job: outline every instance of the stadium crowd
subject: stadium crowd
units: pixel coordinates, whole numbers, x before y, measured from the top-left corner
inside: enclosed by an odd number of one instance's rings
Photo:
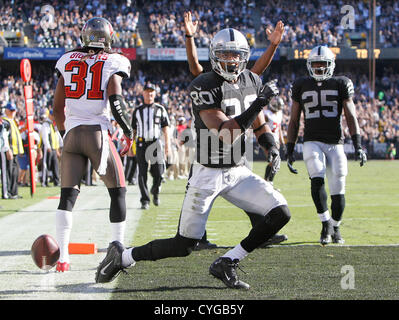
[[[390,66],[384,69],[384,76],[376,78],[376,100],[374,107],[372,103],[372,95],[366,74],[350,72],[344,72],[354,82],[355,90],[354,101],[356,105],[364,145],[375,142],[399,142],[399,76]],[[144,85],[148,80],[157,85],[157,101],[167,107],[170,117],[177,119],[183,116],[187,121],[191,118],[189,110],[191,102],[186,89],[192,78],[184,68],[167,68],[168,80],[164,77],[166,69],[160,65],[148,66],[142,69],[133,69],[131,78],[124,82],[124,95],[129,105],[130,111],[142,103],[142,93]],[[48,77],[49,70],[38,73],[33,82],[33,88],[35,99],[35,105],[36,119],[40,119],[40,115],[47,109],[51,109],[57,77],[54,72],[53,77]],[[23,84],[20,78],[10,75],[2,77],[0,92],[0,104],[3,109],[9,101],[14,102],[18,110],[16,116],[22,123],[25,119],[25,108],[23,94]],[[284,115],[282,125],[283,132],[287,131],[291,102],[289,91],[293,80],[302,74],[289,73],[271,73],[268,78],[277,78],[280,89],[280,95],[285,102]],[[349,140],[349,132],[345,132]]]
[[[187,179],[189,164],[179,165],[181,156],[180,147],[180,138],[182,131],[189,127],[191,118],[190,111],[191,102],[186,90],[192,78],[184,68],[170,68],[157,63],[152,66],[132,70],[131,78],[125,81],[123,87],[123,94],[128,104],[130,112],[144,101],[142,95],[145,83],[149,81],[156,84],[157,101],[166,107],[170,118],[171,128],[172,163],[178,165],[173,165],[165,172],[164,179]],[[354,101],[356,106],[362,139],[362,144],[369,154],[369,158],[373,156],[375,144],[382,143],[387,147],[377,156],[389,159],[397,158],[396,152],[399,142],[399,76],[390,66],[384,69],[384,76],[377,78],[376,85],[376,101],[373,107],[372,96],[366,74],[350,72],[344,73],[354,81],[355,91]],[[51,73],[48,66],[42,66],[43,70],[37,73],[32,81],[35,109],[35,120],[36,138],[36,142],[40,143],[41,128],[50,117],[57,78],[55,72],[51,77],[46,76]],[[2,75],[0,85],[0,105],[3,115],[10,102],[17,107],[16,119],[22,136],[25,129],[25,104],[23,96],[23,82],[18,76],[8,75]],[[282,128],[284,137],[286,138],[291,106],[290,88],[293,80],[300,75],[293,72],[275,73],[268,74],[267,78],[277,78],[280,90],[280,95],[284,102]],[[37,162],[39,173],[37,180],[41,184],[43,168],[42,160],[43,151],[37,150]],[[28,175],[25,169],[24,174],[18,177],[18,186],[25,186],[29,184]],[[119,149],[118,138],[122,133],[114,122],[114,142]],[[135,184],[136,169],[129,177],[128,184]],[[350,143],[351,139],[346,124],[344,124],[346,142]],[[302,142],[303,134],[303,128],[301,125],[298,142]],[[96,176],[94,173],[90,180],[90,184],[95,182]],[[169,75],[168,80],[164,76],[166,71]],[[58,145],[62,149],[62,140]],[[89,179],[84,181],[89,184]],[[50,174],[50,179],[54,176]]]
[[[372,26],[367,1],[335,1],[327,0],[315,1],[309,0],[301,1],[279,0],[264,2],[252,0],[241,1],[237,0],[208,0],[138,1],[127,0],[121,2],[114,0],[57,1],[49,8],[43,5],[42,1],[35,0],[27,2],[26,1],[0,1],[0,32],[11,31],[20,33],[24,31],[29,45],[37,45],[45,47],[64,47],[68,49],[74,47],[78,44],[79,31],[86,20],[94,16],[102,16],[113,22],[117,37],[116,47],[142,47],[142,41],[138,27],[140,13],[145,28],[149,30],[154,47],[185,47],[182,11],[192,10],[194,19],[200,21],[199,29],[195,38],[197,47],[207,47],[212,36],[218,31],[226,27],[236,28],[246,35],[251,46],[265,42],[266,37],[265,30],[273,28],[276,21],[283,20],[285,24],[285,33],[281,46],[310,48],[318,44],[326,44],[330,46],[352,46],[352,40],[342,22],[343,16],[350,11],[340,12],[344,4],[354,7],[354,24],[351,32],[355,32],[360,47],[366,47],[368,34]],[[376,18],[378,34],[377,47],[397,47],[399,43],[399,5],[397,1],[390,0],[376,3]]]
[[[29,2],[21,1],[5,1],[0,10],[0,32],[13,31],[21,34],[22,30],[27,38],[25,44],[29,46],[48,47],[63,47],[69,50],[75,47],[79,44],[79,39],[80,31],[87,20],[95,16],[102,16],[113,22],[116,35],[116,40],[115,47],[127,48],[142,47],[142,40],[138,28],[138,24],[140,13],[130,0],[119,3],[119,1],[94,0],[76,1],[75,0],[54,2],[51,6],[44,5],[42,1],[34,0]]]
[[[117,41],[115,47],[131,48],[143,46],[138,27],[140,15],[147,23],[153,45],[157,47],[185,47],[184,26],[182,11],[192,10],[193,18],[201,22],[194,38],[197,47],[208,47],[213,35],[224,27],[236,28],[245,34],[251,46],[266,39],[265,29],[272,29],[277,20],[285,20],[285,32],[280,47],[312,47],[317,44],[338,45],[351,45],[350,40],[340,21],[342,14],[339,9],[344,5],[342,1],[333,2],[329,0],[293,2],[286,0],[275,0],[263,6],[259,1],[220,0],[208,1],[193,0],[173,1],[159,0],[155,3],[146,1],[86,0],[82,3],[74,0],[54,2],[51,8],[44,6],[41,1],[35,0],[28,1],[0,1],[0,31],[24,32],[29,44],[41,47],[64,47],[69,50],[80,45],[79,35],[84,22],[95,16],[102,16],[113,22]],[[371,154],[376,143],[386,143],[386,158],[395,158],[396,154],[392,148],[399,145],[399,75],[393,67],[386,66],[376,79],[376,93],[370,90],[368,75],[347,66],[340,71],[353,81],[355,89],[354,101],[356,106],[363,144]],[[174,152],[179,149],[179,135],[190,124],[190,109],[191,101],[186,90],[192,78],[185,62],[175,67],[160,63],[144,63],[132,68],[132,76],[123,83],[123,94],[131,111],[143,102],[142,94],[145,83],[149,81],[156,84],[157,101],[167,108],[171,122]],[[35,118],[38,135],[43,122],[48,121],[53,101],[57,77],[51,64],[41,64],[36,67],[32,83],[35,108]],[[25,106],[22,80],[17,76],[0,70],[0,106],[2,114],[11,104],[16,106],[16,119],[22,134],[25,124]],[[377,47],[399,47],[399,5],[398,1],[386,1],[383,6],[377,2],[377,20],[379,31]],[[288,65],[283,71],[271,68],[264,77],[268,79],[277,78],[281,97],[284,103],[282,126],[283,134],[287,132],[291,105],[290,86],[297,77],[307,74],[305,67],[300,71]],[[355,7],[356,30],[364,40],[370,28],[367,1],[350,1],[346,3]],[[167,175],[184,177],[188,173],[176,171]],[[350,135],[344,123],[346,141],[350,141]],[[299,133],[299,142],[303,138],[302,127]],[[255,31],[256,18],[261,26]],[[18,180],[21,185],[27,184]]]

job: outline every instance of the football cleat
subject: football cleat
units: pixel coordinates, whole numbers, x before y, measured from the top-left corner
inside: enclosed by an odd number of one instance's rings
[[[146,210],[148,210],[150,206],[148,202],[144,202],[146,203],[142,203],[141,208],[141,209]]]
[[[109,246],[107,250],[107,254],[103,261],[99,265],[96,272],[95,279],[96,283],[103,283],[110,282],[118,276],[120,272],[124,270],[124,267],[122,267],[122,254],[125,248],[121,242],[117,241],[113,241]]]
[[[217,248],[217,245],[206,240],[207,241],[199,241],[195,247],[194,248],[195,251],[198,251],[206,249],[213,249]]]
[[[153,198],[153,202],[155,206],[159,206],[160,202],[158,195],[154,195]]]
[[[275,234],[275,235],[271,237],[271,238],[261,245],[260,244],[259,248],[264,248],[268,246],[278,244],[289,239],[288,238],[285,234]]]
[[[70,264],[66,262],[59,262],[58,260],[56,267],[56,272],[62,272],[69,271],[70,267]]]
[[[345,241],[342,237],[340,233],[340,230],[338,226],[334,227],[333,226],[334,233],[333,231],[332,238],[332,242],[335,243],[340,244],[344,244],[345,242]]]
[[[322,227],[320,239],[320,244],[324,246],[325,245],[329,243],[331,243],[332,240],[333,228],[330,220],[322,222]]]
[[[209,269],[210,274],[219,279],[222,280],[227,287],[235,289],[245,289],[247,290],[251,287],[246,283],[238,279],[236,270],[238,266],[239,260],[237,259],[233,260],[227,257],[220,257],[212,263]]]

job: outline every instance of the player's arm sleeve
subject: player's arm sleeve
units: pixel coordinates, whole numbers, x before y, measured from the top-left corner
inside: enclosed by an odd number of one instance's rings
[[[55,68],[55,72],[56,70],[57,77],[61,77],[59,76],[63,75],[63,73],[65,66],[63,64],[63,60],[62,58],[64,57],[61,57],[57,62]]]
[[[290,89],[290,94],[293,101],[299,102],[300,100],[300,83],[297,79],[292,85]]]
[[[129,117],[123,97],[119,94],[114,94],[109,96],[109,99],[111,111],[113,116],[122,129],[124,133],[127,137],[132,138],[133,132],[133,130],[131,126],[129,121]]]
[[[345,100],[346,100],[353,97],[354,95],[354,87],[353,83],[350,79],[346,77],[342,77],[341,84],[342,99]]]
[[[129,60],[124,56],[123,55],[119,55],[115,61],[112,68],[111,75],[114,74],[120,75],[123,79],[126,79],[130,77],[131,68],[131,64]]]

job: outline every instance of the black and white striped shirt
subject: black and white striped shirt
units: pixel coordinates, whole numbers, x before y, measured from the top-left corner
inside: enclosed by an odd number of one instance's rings
[[[161,128],[169,125],[169,117],[165,107],[156,103],[150,104],[152,105],[143,104],[134,109],[132,116],[132,127],[136,132],[136,138],[141,138],[146,141],[152,141],[160,138],[161,134]]]

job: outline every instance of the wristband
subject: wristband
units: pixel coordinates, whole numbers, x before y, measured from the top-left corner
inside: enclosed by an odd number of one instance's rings
[[[267,125],[266,121],[265,123],[264,123],[257,128],[252,131],[255,132],[256,132],[263,128],[263,127]]]
[[[193,38],[193,35],[189,35],[185,34],[185,37],[188,38]]]

